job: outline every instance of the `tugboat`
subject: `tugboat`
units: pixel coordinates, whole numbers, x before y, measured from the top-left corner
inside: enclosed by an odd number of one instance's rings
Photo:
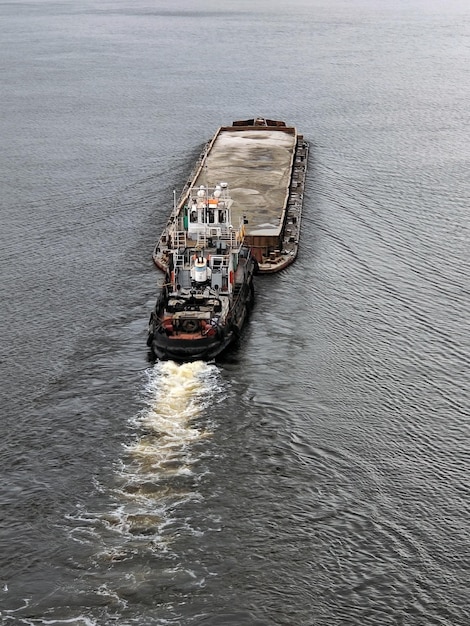
[[[158,359],[182,362],[201,360],[213,360],[238,338],[254,300],[253,278],[257,265],[249,247],[244,244],[246,218],[242,219],[237,229],[233,227],[231,219],[231,199],[227,183],[221,182],[213,187],[201,185],[189,188],[184,197],[183,205],[178,208],[175,203],[173,212],[154,251],[154,261],[165,273],[165,278],[149,321],[147,345]]]

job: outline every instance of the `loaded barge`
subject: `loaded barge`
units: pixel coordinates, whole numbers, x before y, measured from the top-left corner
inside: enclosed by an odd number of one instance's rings
[[[304,186],[309,146],[297,131],[283,122],[258,118],[233,122],[232,126],[220,128],[204,149],[178,200],[174,199],[173,210],[153,252],[154,263],[166,273],[155,306],[150,317],[147,344],[157,358],[179,361],[212,360],[237,339],[247,318],[254,299],[253,274],[277,272],[293,262],[297,256]]]
[[[260,274],[280,271],[293,262],[297,257],[309,146],[302,135],[293,127],[282,121],[256,118],[232,122],[232,126],[220,127],[210,142],[206,144],[174,208],[169,220],[153,252],[153,259],[157,266],[166,271],[168,252],[168,237],[173,229],[181,229],[190,209],[188,200],[190,189],[214,185],[219,181],[226,182],[231,192],[232,202],[232,218],[236,226],[242,219],[245,223],[245,240],[258,264]],[[218,227],[214,221],[211,226]]]

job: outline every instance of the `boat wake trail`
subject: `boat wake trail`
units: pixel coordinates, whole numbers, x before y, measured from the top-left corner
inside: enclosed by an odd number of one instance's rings
[[[127,536],[150,538],[162,548],[171,538],[171,528],[174,522],[172,514],[179,505],[191,499],[199,499],[197,485],[200,478],[195,468],[199,456],[193,447],[195,443],[211,436],[211,426],[203,411],[216,397],[220,387],[217,367],[199,361],[180,365],[169,361],[159,363],[150,371],[146,391],[146,408],[130,422],[136,433],[136,439],[125,447],[125,453],[117,478],[119,484],[117,493],[121,502],[117,512],[119,518],[118,525]]]
[[[145,433],[134,443],[127,447],[129,457],[137,462],[141,473],[156,475],[160,478],[170,474],[186,473],[192,463],[186,445],[207,434],[200,425],[196,425],[193,421],[200,414],[210,401],[213,373],[213,368],[202,362],[198,362],[179,365],[169,361],[156,365],[154,370],[150,372],[147,390],[148,396],[148,407],[134,422],[135,426]]]
[[[120,619],[126,611],[132,611],[132,602],[146,602],[149,588],[167,588],[176,578],[189,586],[202,584],[203,574],[196,574],[188,564],[180,563],[178,542],[190,542],[201,534],[189,511],[202,496],[200,488],[207,442],[214,430],[207,409],[223,398],[223,386],[218,367],[201,361],[180,365],[170,361],[160,362],[147,371],[147,380],[144,391],[144,408],[128,422],[134,433],[134,440],[124,446],[124,452],[117,463],[112,486],[97,485],[98,492],[95,511],[79,507],[76,515],[68,517],[71,524],[69,537],[77,547],[76,565],[84,574],[80,584],[74,579],[74,590],[85,598],[93,619],[98,613],[105,597],[107,604],[106,615],[100,614],[99,623]]]

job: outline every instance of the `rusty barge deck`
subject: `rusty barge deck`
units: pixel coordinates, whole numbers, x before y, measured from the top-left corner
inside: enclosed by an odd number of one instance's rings
[[[305,181],[309,147],[303,136],[298,134],[296,129],[283,122],[259,118],[237,121],[231,126],[220,127],[210,142],[206,145],[175,206],[168,225],[183,219],[187,210],[189,189],[201,186],[210,187],[223,180],[228,184],[233,202],[231,210],[234,226],[245,221],[245,243],[251,247],[253,255],[258,262],[260,273],[271,273],[283,269],[295,260],[298,250]],[[165,270],[165,258],[166,236],[165,230],[154,251],[153,258],[158,266]]]

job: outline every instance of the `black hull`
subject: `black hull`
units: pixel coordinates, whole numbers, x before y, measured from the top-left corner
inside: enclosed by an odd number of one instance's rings
[[[220,355],[236,340],[237,336],[233,331],[229,331],[223,338],[207,338],[195,340],[179,339],[171,339],[161,334],[154,338],[151,347],[154,354],[159,360],[170,360],[178,362],[207,361],[213,360]]]
[[[254,303],[254,296],[253,273],[255,266],[254,260],[250,258],[250,269],[245,283],[239,285],[239,293],[233,307],[231,321],[226,320],[226,325],[219,328],[215,336],[190,338],[174,336],[168,336],[156,322],[157,316],[152,313],[147,344],[155,357],[161,360],[172,360],[176,362],[190,362],[199,360],[208,361],[215,359],[238,340],[242,329],[247,320]]]

